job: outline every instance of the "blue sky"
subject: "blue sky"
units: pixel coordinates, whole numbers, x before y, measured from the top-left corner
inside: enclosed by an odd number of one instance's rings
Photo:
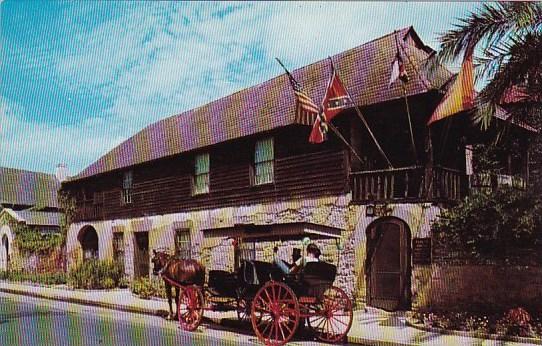
[[[18,2],[9,0],[0,3],[0,56],[0,165],[53,173],[57,163],[66,163],[71,174],[77,173],[114,147],[152,122],[195,107],[276,76],[283,72],[273,57],[280,57],[286,65],[293,69],[356,46],[400,28],[412,25],[427,45],[438,49],[438,34],[452,27],[457,20],[478,6],[474,3],[416,3],[406,2],[388,3],[292,2],[253,3],[153,2],[96,1],[86,2]]]

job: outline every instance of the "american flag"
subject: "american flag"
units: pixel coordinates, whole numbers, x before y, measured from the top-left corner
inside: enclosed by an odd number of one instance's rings
[[[319,112],[319,108],[310,97],[303,89],[280,60],[276,58],[277,62],[282,66],[286,73],[288,77],[296,98],[295,118],[295,122],[299,124],[312,126],[317,118]]]
[[[295,118],[295,122],[299,124],[308,125],[312,126],[314,123],[319,112],[319,108],[310,97],[302,88],[300,84],[294,79],[292,75],[288,73],[288,76],[294,92],[296,100]]]

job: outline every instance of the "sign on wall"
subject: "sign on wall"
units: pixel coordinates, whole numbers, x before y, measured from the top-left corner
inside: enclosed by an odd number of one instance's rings
[[[423,265],[431,264],[431,238],[413,238],[412,255],[412,264]]]

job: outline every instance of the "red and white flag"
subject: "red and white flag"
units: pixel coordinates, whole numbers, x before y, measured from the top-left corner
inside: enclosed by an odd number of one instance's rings
[[[352,103],[343,84],[332,65],[332,74],[327,87],[325,95],[322,102],[321,112],[315,121],[309,138],[309,143],[321,143],[326,140],[328,128],[328,122],[332,120],[340,111],[349,107]]]
[[[394,61],[392,62],[392,66],[390,78],[388,85],[389,88],[393,84],[399,79],[403,82],[407,82],[408,80],[408,76],[401,56],[399,51],[397,51]]]

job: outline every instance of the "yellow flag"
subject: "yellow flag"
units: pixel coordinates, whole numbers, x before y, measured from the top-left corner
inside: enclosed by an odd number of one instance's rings
[[[474,95],[475,97],[474,83],[473,49],[468,49],[466,54],[460,71],[456,79],[433,113],[427,125],[444,118],[472,108],[474,107]]]

